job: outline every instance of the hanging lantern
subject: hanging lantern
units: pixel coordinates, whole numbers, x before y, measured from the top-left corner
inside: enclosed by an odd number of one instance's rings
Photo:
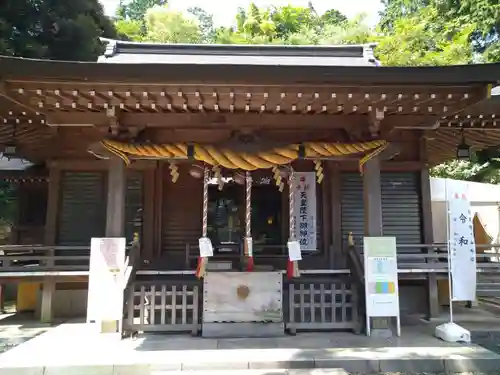
[[[471,157],[471,148],[465,141],[464,130],[463,127],[461,133],[462,133],[461,142],[457,147],[456,154],[456,156],[457,160],[462,161],[470,161]]]
[[[17,150],[18,152],[18,150],[16,145],[12,143],[13,144],[8,144],[4,146],[4,150],[3,151],[2,156],[9,160],[16,158],[18,158]]]
[[[189,174],[194,178],[199,179],[203,177],[204,173],[204,171],[202,167],[198,165],[194,164],[189,170]]]
[[[4,145],[4,150],[3,148],[2,156],[10,160],[15,158],[19,158],[18,154],[18,149],[15,142],[16,138],[16,121],[12,120],[12,138],[10,142]]]
[[[238,184],[239,185],[244,185],[246,180],[245,175],[242,174],[237,172],[237,173],[234,174],[233,178],[234,182]]]

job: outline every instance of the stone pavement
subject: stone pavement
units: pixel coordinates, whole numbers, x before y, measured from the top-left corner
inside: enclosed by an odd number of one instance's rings
[[[0,354],[15,347],[43,333],[47,332],[50,328],[50,326],[39,323],[35,323],[27,319],[22,314],[16,315],[12,314],[0,314]]]
[[[402,338],[374,339],[347,333],[300,334],[294,337],[238,339],[206,339],[187,336],[147,335],[134,340],[129,339],[120,341],[115,337],[108,337],[91,332],[84,323],[69,323],[60,325],[37,337],[14,348],[0,356],[0,375],[169,375],[194,371],[196,375],[272,375],[341,374],[347,372],[365,373],[396,372],[421,373],[466,372],[491,372],[500,370],[500,355],[475,345],[446,344],[431,336],[432,325],[404,326]]]

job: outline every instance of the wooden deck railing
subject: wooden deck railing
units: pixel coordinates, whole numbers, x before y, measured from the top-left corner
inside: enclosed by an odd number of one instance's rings
[[[397,244],[398,271],[400,274],[419,273],[425,274],[428,273],[446,273],[448,269],[447,243],[437,243],[433,244]],[[485,250],[492,249],[493,252],[475,253],[477,264],[477,271],[480,273],[493,273],[500,272],[500,253],[496,252],[500,245],[493,244],[475,245],[475,249]],[[363,260],[363,250],[362,246],[354,246]]]
[[[89,267],[90,253],[90,246],[55,246],[33,245],[4,245],[0,247],[0,274],[8,272],[12,273],[17,272],[31,272],[35,271],[39,272],[68,271],[88,271]]]

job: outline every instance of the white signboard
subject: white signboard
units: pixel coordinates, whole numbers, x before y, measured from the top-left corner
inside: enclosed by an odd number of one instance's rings
[[[123,289],[126,238],[91,238],[90,262],[87,312],[87,323],[96,323],[100,324],[103,321],[121,321],[123,313]]]
[[[317,207],[316,196],[316,179],[315,172],[295,172],[295,178],[292,184],[292,187],[294,191],[294,199],[295,203],[294,212],[295,216],[296,238],[300,245],[302,251],[317,251],[316,222]]]
[[[364,237],[365,289],[366,306],[367,324],[367,332],[370,336],[370,318],[375,317],[396,317],[398,322],[398,337],[400,334],[400,328],[399,318],[400,314],[398,284],[396,241],[395,237]]]
[[[471,207],[465,191],[460,192],[455,190],[450,192],[451,193],[448,197],[449,223],[449,234],[450,244],[449,248],[450,254],[451,268],[452,300],[457,301],[475,301],[476,297],[476,256],[472,218]]]
[[[301,245],[300,247],[299,241],[288,241],[287,244],[288,252],[290,261],[298,261],[302,260],[301,249]]]

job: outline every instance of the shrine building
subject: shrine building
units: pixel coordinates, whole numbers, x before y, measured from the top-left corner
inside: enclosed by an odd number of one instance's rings
[[[432,317],[439,315],[438,280],[447,278],[445,245],[434,243],[428,168],[453,159],[468,160],[473,151],[494,152],[500,145],[500,97],[490,94],[500,80],[500,64],[435,67],[380,67],[371,45],[319,46],[181,45],[147,44],[107,40],[107,49],[97,62],[69,62],[0,57],[0,138],[4,158],[19,164],[17,170],[1,170],[1,178],[15,187],[19,209],[1,258],[0,283],[35,290],[30,305],[42,318],[85,316],[90,242],[92,237],[126,237],[130,250],[131,276],[124,288],[125,304],[123,326],[125,330],[214,334],[242,323],[251,331],[268,324],[271,332],[311,330],[363,330],[364,318],[363,236],[393,236],[397,240],[400,312]],[[203,295],[207,288],[236,292],[234,298],[249,308],[232,315]],[[276,288],[276,305],[264,307],[248,296],[266,288]],[[214,255],[200,263],[199,237],[210,238]],[[302,259],[290,265],[287,244],[290,239],[299,241]]]

